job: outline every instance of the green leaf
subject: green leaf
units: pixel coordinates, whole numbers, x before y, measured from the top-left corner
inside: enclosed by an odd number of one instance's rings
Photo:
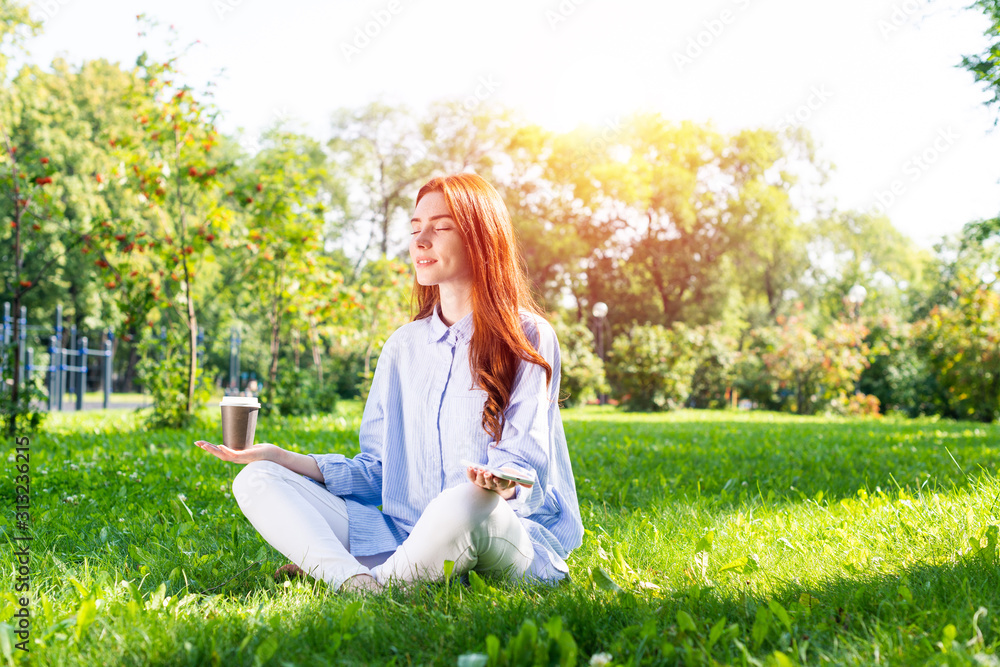
[[[486,637],[486,651],[489,658],[489,665],[495,665],[498,663],[500,650],[500,641],[495,635],[491,634]]]
[[[751,636],[754,646],[754,650],[760,647],[769,632],[771,621],[771,613],[767,607],[762,606],[757,608],[755,620],[751,630]]]
[[[775,651],[771,656],[771,660],[776,667],[794,667],[794,664],[790,658],[780,651]]]
[[[279,640],[275,634],[270,634],[258,645],[254,651],[254,664],[258,667],[262,666],[274,656],[279,646]]]
[[[591,569],[592,580],[597,587],[602,589],[614,592],[619,592],[622,590],[620,586],[614,582],[605,570],[600,565]]]
[[[97,610],[95,600],[88,599],[83,601],[76,613],[75,638],[79,642],[82,635],[86,628],[96,620]]]
[[[711,649],[714,645],[722,636],[725,630],[726,619],[722,618],[710,629],[708,640],[708,648]]]
[[[751,573],[760,568],[755,558],[748,556],[742,556],[727,563],[720,568],[719,572],[733,571],[740,574],[744,574]]]
[[[470,570],[468,574],[469,578],[470,588],[474,593],[481,594],[488,594],[495,590],[486,583],[484,579],[474,570]]]
[[[714,541],[714,531],[710,530],[696,542],[695,552],[711,552]]]
[[[697,633],[697,628],[692,617],[685,610],[678,610],[676,616],[679,629],[693,633]]]
[[[791,631],[791,620],[786,610],[776,601],[772,600],[768,602],[768,606],[773,615],[785,626],[788,631]]]

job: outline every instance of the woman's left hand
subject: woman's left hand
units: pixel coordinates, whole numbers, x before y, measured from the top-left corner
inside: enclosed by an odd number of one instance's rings
[[[467,469],[467,477],[473,483],[487,490],[494,491],[500,495],[505,500],[510,500],[515,494],[515,489],[516,483],[512,481],[499,478],[481,469],[469,466]]]

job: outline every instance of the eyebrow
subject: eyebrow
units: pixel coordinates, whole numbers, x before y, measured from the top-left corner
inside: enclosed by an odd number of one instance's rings
[[[449,214],[441,214],[432,216],[427,220],[432,222],[438,219],[447,218],[451,219],[453,217]],[[419,218],[415,217],[411,219],[411,223],[416,222],[420,222]]]

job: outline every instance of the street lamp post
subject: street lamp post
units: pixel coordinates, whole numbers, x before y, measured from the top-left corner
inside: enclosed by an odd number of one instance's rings
[[[592,314],[596,321],[596,341],[597,355],[601,360],[603,365],[605,359],[604,340],[604,329],[607,315],[609,309],[607,303],[599,301],[595,303],[592,310]],[[607,405],[607,394],[602,391],[599,394],[598,398],[600,405]]]

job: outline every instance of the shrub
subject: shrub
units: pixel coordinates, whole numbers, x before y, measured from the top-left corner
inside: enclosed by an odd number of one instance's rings
[[[690,395],[692,378],[697,364],[695,354],[697,334],[679,322],[671,329],[656,325],[634,326],[627,336],[619,336],[613,342],[607,366],[608,380],[613,390],[627,409],[639,411],[658,411],[680,407]]]
[[[4,363],[0,363],[0,410],[0,429],[6,434],[20,434],[37,431],[48,414],[40,407],[46,399],[46,395],[41,388],[41,376],[35,375],[30,382],[26,382],[19,387],[17,401],[13,400],[12,384],[13,385],[11,358],[17,353],[17,344],[11,344],[6,350],[0,349]]]
[[[996,420],[1000,411],[1000,295],[983,285],[960,292],[953,306],[935,307],[927,318],[918,324],[916,334],[919,349],[939,388],[938,399],[945,416],[989,422]]]
[[[885,412],[898,411],[912,417],[937,412],[936,399],[938,391],[935,379],[915,345],[914,326],[891,314],[883,314],[869,322],[869,332],[865,339],[871,350],[870,365],[862,373],[857,384],[857,389],[860,393],[876,396]]]
[[[835,414],[852,417],[880,417],[880,401],[876,396],[858,392],[850,395],[841,395],[837,397],[830,402],[830,411]]]
[[[603,361],[595,353],[595,340],[593,334],[587,326],[580,322],[567,323],[555,318],[552,323],[556,332],[560,347],[561,357],[561,396],[566,406],[577,405],[608,391]]]
[[[297,369],[295,367],[279,369],[276,383],[266,387],[261,398],[261,412],[274,416],[297,416],[331,412],[335,408],[337,397],[337,385],[327,379],[321,386],[314,369]]]
[[[690,406],[698,408],[723,408],[727,406],[727,395],[733,386],[738,356],[738,347],[735,337],[724,331],[721,322],[699,327],[695,332],[695,352],[696,364],[691,383]]]
[[[182,334],[178,327],[167,329],[166,338],[146,337],[139,346],[143,356],[137,367],[138,374],[141,384],[148,389],[154,404],[152,412],[147,419],[147,426],[151,428],[183,428],[192,422],[194,412],[210,398],[211,391],[202,369],[198,367],[195,382],[194,404],[188,412],[187,407],[188,368],[187,336]]]
[[[868,347],[864,340],[867,330],[858,323],[835,322],[826,329],[822,337],[817,337],[797,316],[786,319],[781,318],[777,326],[760,336],[769,343],[759,356],[767,375],[778,384],[780,398],[794,400],[793,408],[800,414],[814,414],[817,409],[835,399],[853,393],[861,373],[867,365]]]

